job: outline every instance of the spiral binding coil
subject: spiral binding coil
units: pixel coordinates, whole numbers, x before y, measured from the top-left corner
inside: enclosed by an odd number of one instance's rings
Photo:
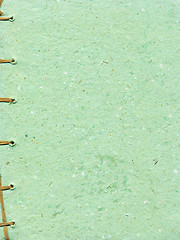
[[[0,177],[0,201],[2,216],[2,223],[0,223],[0,227],[3,227],[4,232],[5,240],[9,240],[9,237],[7,227],[15,224],[15,222],[11,221],[12,222],[7,222],[6,217],[4,204],[3,195],[3,191],[7,190],[14,189],[13,185],[12,184],[8,186],[2,186],[1,183],[1,174]],[[15,102],[15,99],[9,98],[0,98],[0,102],[8,103],[12,103]],[[14,64],[16,63],[14,59],[9,59],[11,60],[5,59],[0,59],[0,63],[4,63],[2,64],[9,63]],[[13,141],[0,141],[0,145],[5,145],[14,146],[15,144],[15,142]],[[12,17],[0,17],[0,21],[6,21],[10,20],[11,21],[15,19]],[[0,0],[0,7],[1,7],[3,0]],[[0,11],[0,16],[4,15],[2,14],[4,13]]]

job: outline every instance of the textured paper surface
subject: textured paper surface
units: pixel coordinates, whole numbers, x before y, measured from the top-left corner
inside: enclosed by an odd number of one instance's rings
[[[92,239],[155,240],[179,240],[178,231],[178,113],[178,41],[179,37],[178,24],[179,5],[177,0],[171,1],[140,1],[94,0],[90,1],[34,0],[6,0],[2,6],[2,11],[8,15],[14,14],[16,18],[15,22],[0,22],[0,57],[7,59],[13,57],[17,60],[18,64],[14,66],[9,64],[0,65],[0,96],[17,98],[17,105],[0,104],[0,140],[14,140],[18,144],[14,147],[0,147],[0,168],[3,184],[15,183],[16,187],[14,191],[4,191],[7,220],[16,222],[16,228],[8,227],[11,240],[40,240],[69,239],[88,240]],[[3,239],[3,232],[0,228],[0,239]]]

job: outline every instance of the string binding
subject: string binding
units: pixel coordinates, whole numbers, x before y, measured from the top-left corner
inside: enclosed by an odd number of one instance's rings
[[[17,101],[15,99],[9,98],[0,98],[0,102],[9,103],[15,103]]]
[[[0,145],[5,145],[14,146],[15,144],[15,142],[13,141],[0,141]]]
[[[11,190],[14,189],[14,185],[12,184],[11,184],[8,186],[2,186],[1,183],[1,174],[0,177],[0,201],[2,216],[2,223],[0,223],[0,227],[3,227],[4,232],[5,240],[9,240],[9,237],[7,227],[9,226],[13,226],[15,225],[15,221],[7,222],[6,217],[4,204],[3,195],[3,191],[7,190]],[[0,145],[7,145],[14,146],[15,144],[15,142],[13,141],[0,141]],[[16,61],[14,59],[8,60],[4,59],[0,59],[0,63],[7,63],[16,64]],[[0,21],[14,21],[14,17],[12,16],[10,17],[0,17]],[[7,102],[11,103],[15,101],[14,99],[6,98],[0,98],[0,102]],[[3,0],[0,0],[0,7],[1,7]],[[0,16],[4,15],[2,14],[4,13],[0,11]]]
[[[9,16],[11,17],[0,17],[0,21],[8,21],[13,22],[15,20],[14,16]],[[2,16],[2,11],[1,14]]]
[[[0,17],[0,21],[8,21],[12,22],[16,19],[15,18],[14,16],[9,16],[11,17]],[[0,0],[0,8],[2,3],[3,1],[4,0]],[[1,12],[0,10],[0,16],[4,15],[3,14],[2,10]]]
[[[12,184],[11,184],[8,186],[2,186],[1,183],[1,174],[0,177],[0,202],[2,214],[2,221],[4,222],[0,223],[0,227],[3,227],[5,238],[5,240],[9,240],[9,237],[7,229],[8,226],[14,226],[15,224],[15,222],[14,221],[8,222],[7,221],[5,211],[4,202],[3,195],[3,191],[7,190],[11,190],[14,189],[14,185]]]
[[[16,60],[12,58],[13,59],[0,59],[0,63],[2,64],[6,63],[10,63],[14,65],[18,62],[14,61]]]

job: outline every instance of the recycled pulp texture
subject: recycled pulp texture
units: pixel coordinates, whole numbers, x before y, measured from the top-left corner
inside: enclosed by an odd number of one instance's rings
[[[175,240],[179,239],[177,222],[178,188],[178,117],[177,113],[178,101],[178,21],[179,5],[177,0],[172,1],[98,0],[85,1],[39,0],[24,1],[7,0],[3,2],[2,10],[9,15],[14,14],[16,18],[15,22],[0,22],[0,58],[16,58],[18,63],[14,66],[9,64],[0,65],[0,87],[1,97],[12,97],[17,99],[16,105],[0,104],[1,127],[0,134],[1,140],[13,139],[18,144],[14,147],[0,147],[0,168],[3,184],[15,183],[16,187],[15,191],[5,191],[4,196],[7,219],[16,221],[16,228],[8,227],[11,240],[53,240],[58,239],[97,240],[101,239],[130,240]],[[3,232],[0,228],[0,238],[3,239]]]

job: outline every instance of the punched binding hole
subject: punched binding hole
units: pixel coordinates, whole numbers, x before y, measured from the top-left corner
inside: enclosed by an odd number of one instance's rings
[[[12,223],[10,226],[13,228],[15,227],[15,222],[13,220]]]
[[[15,144],[15,142],[14,141],[10,141],[9,145],[12,146],[16,145]]]
[[[16,19],[14,18],[16,17],[12,16],[10,18],[9,16],[9,21],[12,22]]]
[[[11,183],[9,186],[10,191],[11,190],[14,190],[15,189],[15,185]]]
[[[14,190],[15,189],[15,185],[14,184],[10,184],[10,186],[9,184],[10,190]]]
[[[17,63],[15,59],[12,58],[10,63],[15,65]]]

